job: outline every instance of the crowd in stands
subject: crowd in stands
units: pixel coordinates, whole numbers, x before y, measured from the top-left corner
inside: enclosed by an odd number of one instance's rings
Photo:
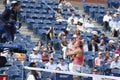
[[[37,43],[33,43],[33,46],[26,46],[27,51],[26,55],[23,56],[21,61],[25,66],[34,67],[45,68],[43,69],[53,70],[66,71],[83,73],[94,74],[107,75],[120,76],[119,72],[115,74],[111,72],[115,69],[119,70],[120,68],[120,57],[119,59],[120,53],[120,39],[116,37],[119,37],[119,33],[120,27],[119,28],[120,18],[120,7],[118,8],[116,12],[114,12],[111,14],[109,10],[106,10],[106,14],[104,14],[103,21],[103,26],[104,30],[109,32],[104,32],[104,33],[98,29],[95,25],[92,20],[92,18],[88,18],[87,19],[86,14],[82,14],[81,18],[80,15],[76,14],[75,8],[71,5],[71,3],[65,0],[60,0],[57,6],[56,10],[52,9],[52,6],[50,10],[54,10],[54,14],[52,14],[53,18],[53,20],[57,23],[68,23],[63,26],[64,25],[57,25],[59,26],[52,24],[48,25],[46,25],[50,27],[41,26],[37,28],[36,26],[32,26],[32,29],[34,33],[34,29],[38,29],[36,33],[40,34],[40,39]],[[22,33],[17,33],[17,27],[15,26],[17,22],[17,16],[19,19],[18,15],[21,16],[26,22],[26,24],[29,24],[27,17],[30,18],[30,16],[29,15],[23,16],[20,12],[22,13],[22,9],[25,6],[21,4],[25,2],[26,3],[30,1],[28,1],[23,0],[16,2],[12,7],[11,5],[10,9],[6,8],[2,15],[0,22],[1,23],[3,24],[3,32],[0,37],[2,37],[0,39],[1,43],[5,43],[7,42],[11,44],[18,38],[15,39],[15,34],[20,34]],[[20,61],[20,57],[19,59],[16,54],[12,49],[4,48],[2,53],[1,51],[1,56],[5,56],[7,63],[5,64],[13,66],[14,62]],[[25,71],[25,76],[26,80],[36,80],[40,80],[41,77],[42,79],[42,73],[35,71],[37,70],[32,70],[29,72]],[[47,2],[43,4],[44,1],[38,1],[38,3],[34,2],[34,0],[30,0],[32,5],[32,3],[37,5],[39,4],[46,5]],[[49,80],[55,80],[55,76],[54,73],[52,74],[45,79]],[[111,36],[117,38],[117,40],[111,39],[105,34],[108,33],[112,33]],[[74,80],[78,80],[82,79],[81,77],[77,76],[73,76]],[[66,17],[64,13],[71,13],[70,15]],[[111,71],[109,74],[106,74],[107,70]],[[103,80],[97,78],[92,80]],[[31,21],[29,26],[33,25]],[[24,44],[30,43],[28,42],[24,42]],[[52,23],[51,19],[48,20]],[[34,11],[31,15],[34,15]],[[44,28],[44,32],[40,32],[43,30]],[[36,19],[38,19],[34,16],[35,20]],[[20,9],[21,6],[21,11]]]

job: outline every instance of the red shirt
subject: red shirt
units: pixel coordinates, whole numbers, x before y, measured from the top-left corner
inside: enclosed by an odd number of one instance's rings
[[[42,61],[46,63],[49,61],[49,56],[47,55],[42,55]]]

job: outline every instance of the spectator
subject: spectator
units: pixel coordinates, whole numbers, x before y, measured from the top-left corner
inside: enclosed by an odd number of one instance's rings
[[[84,32],[85,30],[83,23],[81,20],[78,20],[77,25],[77,29],[79,29],[79,30]]]
[[[94,39],[93,38],[88,46],[88,51],[92,51],[93,52],[98,51],[98,46]]]
[[[48,51],[45,47],[45,49],[43,49],[43,52],[41,58],[42,58],[42,62],[43,62],[47,63],[49,60]]]
[[[115,54],[114,58],[114,62],[113,60],[110,66],[110,68],[115,69],[119,69],[120,67],[120,65],[119,54]]]
[[[68,24],[72,23],[71,22],[71,18],[72,19],[74,20],[74,24],[77,24],[78,19],[75,15],[74,12],[71,16],[71,17],[68,18]]]
[[[119,28],[118,28],[116,20],[115,22],[115,17],[112,17],[112,19],[109,23],[110,29],[111,27],[112,35],[110,36],[115,37],[119,36],[118,35],[117,32]]]
[[[67,47],[68,50],[74,50],[75,49],[74,46],[76,42],[76,38],[72,37],[70,42]]]
[[[100,40],[103,39],[104,39],[105,44],[109,43],[108,42],[107,37],[106,38],[104,33],[101,33],[100,36]]]
[[[112,61],[112,59],[109,52],[107,52],[105,57],[104,60],[106,65],[110,65]]]
[[[93,33],[92,40],[93,38],[95,42],[98,43],[100,42],[98,37],[98,33],[95,31],[93,31]]]
[[[68,30],[72,32],[74,32],[77,27],[76,26],[74,23],[74,19],[70,19],[72,20],[68,23],[67,30]]]
[[[27,75],[27,76],[26,80],[41,80],[41,73],[36,71],[37,70],[31,70]],[[38,65],[34,62],[30,63],[29,67],[31,67],[36,68],[37,66]]]
[[[47,45],[47,47],[46,47],[48,51],[49,54],[54,53],[55,53],[55,50],[52,45],[52,42],[48,42]]]
[[[67,47],[67,43],[68,44],[66,36],[64,36],[61,42],[61,46],[62,48]]]
[[[34,48],[33,49],[33,53],[29,55],[29,61],[32,62],[42,62],[41,58],[41,54],[38,53],[38,48],[36,47]]]
[[[17,59],[16,55],[11,48],[8,53],[7,55],[6,53],[6,58],[8,62],[13,63],[15,61],[17,61]]]
[[[88,65],[87,66],[85,59],[84,62],[82,66],[81,67],[81,73],[85,73],[90,74],[91,72],[91,71]]]
[[[81,18],[78,20],[82,22],[80,23],[83,23],[83,26],[84,28],[85,24],[87,21],[85,14],[83,14]]]
[[[102,28],[106,31],[109,31],[109,22],[112,18],[110,14],[110,11],[107,11],[105,16],[103,18],[104,28]]]
[[[120,20],[120,12],[116,12],[114,15],[116,23],[117,22],[119,22]]]
[[[57,66],[58,67],[62,68],[61,69],[61,71],[68,71],[68,65],[65,63],[63,58],[60,58],[60,61]]]
[[[58,34],[58,37],[61,41],[63,37],[68,35],[69,31],[67,30],[65,30],[63,31]]]
[[[81,72],[80,68],[81,70],[81,65],[83,65],[84,59],[84,55],[83,46],[82,42],[76,42],[75,45],[75,49],[73,50],[68,50],[67,53],[68,56],[74,56],[73,59],[74,59],[73,62],[73,72]],[[79,80],[81,79],[77,76],[74,76],[74,80]]]
[[[45,68],[51,70],[55,70],[57,66],[56,62],[55,64],[54,62],[54,58],[50,57],[49,60],[49,61],[50,62],[46,63]]]
[[[55,14],[55,17],[56,21],[63,21],[64,19],[62,16],[62,14],[61,9],[58,8]]]
[[[54,30],[54,26],[51,26],[49,30],[46,32],[47,38],[48,41],[52,40],[52,39],[55,35]]]
[[[106,47],[106,45],[104,39],[101,39],[99,45],[98,43],[98,47],[99,51],[104,52]]]
[[[90,28],[88,29],[93,28],[95,27],[92,21],[92,19],[88,18],[87,22],[86,22],[84,27],[86,28]]]
[[[15,40],[14,39],[14,35],[16,32],[15,24],[17,20],[17,16],[19,9],[20,11],[20,6],[21,6],[19,2],[15,3],[11,9],[5,9],[5,11],[3,12],[1,20],[2,20],[5,25],[4,24],[4,28],[5,34],[4,32],[5,36],[7,42]]]
[[[59,3],[58,8],[60,8],[62,10],[65,5],[65,4],[64,0],[59,0]]]
[[[95,67],[99,67],[97,68],[101,67],[101,61],[103,61],[102,56],[102,52],[99,52],[98,55],[99,56],[95,58]]]
[[[99,75],[100,73],[98,69],[94,68],[93,70],[93,74],[95,75]],[[93,79],[91,80],[105,80],[100,78],[101,77],[94,76]]]
[[[106,51],[109,51],[114,52],[116,49],[114,45],[114,41],[112,40],[110,40],[106,47]]]
[[[75,35],[72,36],[76,37],[76,41],[79,41],[81,38],[81,34],[79,29],[76,29],[75,31]]]
[[[50,74],[49,78],[46,79],[48,80],[56,80],[56,73],[51,73],[53,74]],[[56,69],[54,70],[61,71],[61,68],[60,67],[56,67]]]
[[[115,52],[120,55],[120,45],[118,45],[116,51]]]
[[[43,48],[43,44],[41,40],[40,39],[37,43],[36,47],[38,48],[38,51],[41,55],[43,51],[42,52]]]

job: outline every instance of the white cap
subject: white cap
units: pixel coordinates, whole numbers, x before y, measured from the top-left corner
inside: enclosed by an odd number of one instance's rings
[[[101,52],[98,53],[99,55],[103,53]]]
[[[33,48],[34,51],[37,51],[38,49],[38,47]]]
[[[114,41],[112,40],[110,40],[109,43],[114,43]]]
[[[12,4],[17,3],[17,1],[11,1]]]
[[[96,31],[92,31],[92,34],[97,35],[98,35],[98,32]]]
[[[115,58],[120,56],[118,55],[120,54],[115,54],[114,58],[115,56]]]
[[[83,21],[84,20],[80,19],[77,21],[83,23]]]

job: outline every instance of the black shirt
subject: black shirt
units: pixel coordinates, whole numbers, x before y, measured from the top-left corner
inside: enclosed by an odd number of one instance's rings
[[[1,18],[4,23],[9,23],[17,21],[17,12],[14,11],[12,7],[11,9],[5,9],[5,10],[2,14],[2,18]]]

